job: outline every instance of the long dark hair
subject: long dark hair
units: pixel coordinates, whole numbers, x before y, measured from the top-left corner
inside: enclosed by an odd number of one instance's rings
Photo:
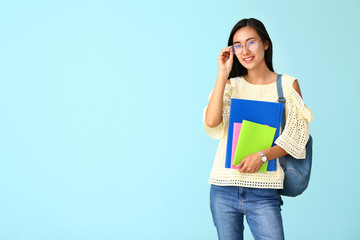
[[[269,70],[274,71],[273,68],[272,59],[273,49],[272,42],[268,34],[264,25],[261,21],[258,20],[253,18],[248,18],[250,19],[243,19],[238,22],[233,28],[230,34],[228,42],[228,46],[234,45],[233,44],[233,37],[236,32],[237,31],[241,28],[247,26],[254,28],[264,43],[268,42],[269,45],[267,50],[265,50],[265,56],[264,54],[265,62],[266,64],[269,69]],[[235,55],[233,59],[234,59],[232,69],[230,73],[229,78],[232,78],[246,75],[248,71],[245,67],[243,67]]]

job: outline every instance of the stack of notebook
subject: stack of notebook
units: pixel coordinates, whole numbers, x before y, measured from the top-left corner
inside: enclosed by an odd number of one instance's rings
[[[225,168],[237,168],[236,165],[240,163],[246,156],[271,147],[275,145],[274,143],[279,135],[283,109],[283,104],[272,102],[237,99],[231,99],[230,112],[226,155]],[[276,159],[272,159],[264,163],[261,167],[259,171],[263,172],[270,171],[276,171]]]

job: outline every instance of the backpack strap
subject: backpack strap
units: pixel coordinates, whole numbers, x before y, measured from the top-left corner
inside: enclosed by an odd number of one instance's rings
[[[282,86],[281,80],[282,76],[282,74],[278,74],[276,82],[277,86],[278,98],[278,102],[284,104],[284,106],[282,115],[281,128],[283,132],[285,126],[286,120],[285,116],[286,112],[285,106],[286,100],[284,97]]]

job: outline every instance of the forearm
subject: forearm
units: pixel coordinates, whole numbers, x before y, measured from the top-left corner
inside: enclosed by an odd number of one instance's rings
[[[226,73],[219,71],[215,85],[212,95],[210,99],[206,113],[206,124],[210,127],[214,127],[218,126],[221,122],[222,121],[223,101],[223,96],[226,83],[228,77]]]
[[[277,145],[276,145],[272,147],[264,150],[262,151],[265,156],[266,156],[268,160],[276,159],[284,156],[288,154],[284,149]]]
[[[263,163],[263,162],[261,158],[261,154],[258,152],[256,152],[245,157],[236,167],[240,167],[240,172],[245,173],[253,173],[258,172]],[[263,153],[267,158],[269,160],[275,159],[287,155],[287,152],[279,146],[275,145],[274,147],[269,148],[262,151]]]

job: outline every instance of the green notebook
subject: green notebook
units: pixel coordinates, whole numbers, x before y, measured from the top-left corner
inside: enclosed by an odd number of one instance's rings
[[[245,120],[243,120],[236,149],[234,158],[233,165],[239,164],[245,157],[249,155],[266,149],[271,147],[273,142],[276,131],[276,128],[256,123]],[[268,162],[264,162],[259,171],[266,172],[267,168]]]

